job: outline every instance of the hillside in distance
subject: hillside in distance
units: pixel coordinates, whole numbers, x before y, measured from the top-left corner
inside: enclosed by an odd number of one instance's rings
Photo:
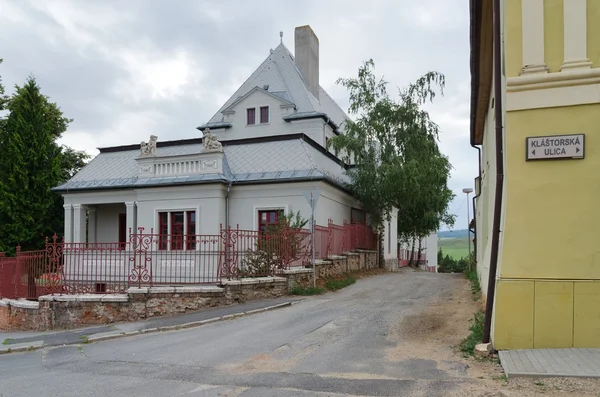
[[[456,230],[452,230],[440,231],[438,233],[438,237],[441,238],[466,238],[468,237],[468,233],[467,229],[460,229]]]

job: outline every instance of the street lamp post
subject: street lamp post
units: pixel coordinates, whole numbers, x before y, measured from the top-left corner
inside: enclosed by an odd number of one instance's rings
[[[468,246],[468,270],[471,271],[471,248],[470,229],[470,217],[469,198],[469,194],[473,192],[473,188],[465,188],[461,191],[467,195],[467,224]]]

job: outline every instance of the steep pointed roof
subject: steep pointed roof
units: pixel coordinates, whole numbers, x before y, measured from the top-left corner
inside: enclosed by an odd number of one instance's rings
[[[223,122],[223,111],[229,107],[236,101],[257,87],[262,88],[268,85],[268,92],[294,104],[296,112],[303,115],[320,114],[326,114],[335,124],[340,125],[347,117],[345,113],[325,91],[321,86],[319,91],[320,101],[311,93],[295,63],[294,57],[282,42],[270,54],[209,121],[207,124]]]

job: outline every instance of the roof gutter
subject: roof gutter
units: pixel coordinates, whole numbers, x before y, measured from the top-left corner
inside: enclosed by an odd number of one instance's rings
[[[493,0],[493,11],[494,73],[495,129],[496,175],[496,180],[491,253],[485,314],[483,334],[483,343],[490,343],[491,323],[495,297],[496,277],[498,261],[502,204],[504,172],[503,145],[502,77],[501,70],[501,20],[500,15],[501,7],[500,0]]]

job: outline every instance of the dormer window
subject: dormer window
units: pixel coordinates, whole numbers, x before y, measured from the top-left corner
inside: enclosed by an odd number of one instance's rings
[[[247,124],[250,125],[254,125],[256,122],[255,112],[255,108],[248,108],[247,111]]]
[[[265,107],[260,107],[260,123],[268,123],[269,121],[269,107],[267,106],[263,106]]]

